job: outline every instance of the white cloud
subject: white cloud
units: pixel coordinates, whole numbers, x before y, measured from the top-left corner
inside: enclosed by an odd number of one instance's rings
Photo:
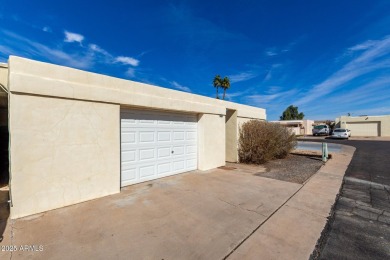
[[[256,74],[252,72],[241,72],[241,73],[233,75],[229,75],[228,77],[229,77],[231,83],[235,83],[249,80],[253,78],[257,77],[257,74]]]
[[[322,102],[314,102],[302,107],[306,114],[312,117],[333,118],[338,116],[341,114],[346,114],[348,113],[359,114],[355,111],[363,111],[363,106],[365,111],[373,107],[384,106],[390,107],[390,92],[387,91],[390,83],[390,78],[386,77],[379,77],[374,79],[373,79],[368,82],[361,85],[357,85],[352,89],[338,93],[330,97],[321,99]],[[324,104],[331,104],[331,106],[327,106],[326,113],[322,113]],[[361,114],[368,114],[368,112],[358,112]],[[378,93],[382,93],[379,96]]]
[[[180,90],[187,92],[192,92],[191,89],[176,82],[177,81],[173,81],[171,82],[170,82],[173,87]]]
[[[128,68],[126,72],[125,73],[126,76],[130,78],[134,78],[135,76],[135,69],[133,68]]]
[[[51,33],[52,31],[52,29],[50,27],[46,26],[42,28],[42,31]]]
[[[284,54],[291,51],[295,45],[296,45],[304,40],[305,38],[306,37],[302,36],[293,41],[289,43],[285,46],[273,47],[267,48],[264,53],[265,53],[265,55],[270,57]]]
[[[64,41],[67,42],[77,42],[81,45],[83,40],[84,40],[85,37],[83,35],[79,34],[66,31],[64,31],[65,37]]]
[[[278,53],[274,51],[268,50],[270,51],[266,51],[265,54],[268,56],[274,56],[278,55]]]
[[[115,58],[115,62],[124,64],[128,65],[135,66],[135,67],[138,66],[140,61],[136,59],[131,57],[119,56]]]
[[[249,89],[248,89],[244,91],[232,92],[227,92],[225,96],[225,100],[232,101],[237,98],[240,99],[240,97],[241,97],[247,94]],[[212,94],[215,95],[215,93]]]
[[[279,86],[270,86],[266,91],[266,93],[270,94],[274,94],[279,92],[283,89]]]
[[[255,94],[247,96],[246,99],[249,104],[256,105],[268,106],[277,104],[278,105],[283,102],[287,102],[288,103],[290,101],[291,97],[297,93],[297,89],[290,89],[292,90],[283,91],[275,93],[262,95],[263,94]]]
[[[280,66],[281,68],[282,64],[273,64],[269,70],[266,74],[264,78],[263,82],[268,81],[272,79],[274,75],[273,75],[276,69],[277,70]]]
[[[369,40],[367,41],[366,41],[362,43],[356,45],[347,49],[349,51],[353,51],[351,52],[365,50],[373,46],[378,42],[373,40]]]
[[[74,46],[69,54],[62,49],[62,45],[45,45],[41,43],[9,31],[0,29],[0,37],[3,41],[0,45],[0,56],[6,58],[10,55],[14,55],[51,62],[57,64],[82,69],[91,69],[97,64],[102,64],[111,65],[115,63],[120,63],[124,70],[124,75],[131,78],[134,78],[137,71],[129,67],[138,65],[140,61],[130,57],[121,56],[115,57],[107,51],[96,44],[92,43],[86,45]],[[67,38],[66,40],[82,43],[84,37],[80,35],[76,37],[71,33],[65,31]]]
[[[262,108],[266,108],[267,115],[267,119],[278,120],[285,108],[292,104],[295,105],[295,97],[299,92],[299,90],[295,88],[291,89],[280,89],[280,92],[276,87],[273,93],[267,93],[267,92],[259,94],[258,93],[250,94],[242,98],[241,101],[246,104],[253,106]],[[299,111],[304,112],[306,116],[306,111],[301,109],[299,106]]]
[[[364,50],[361,54],[347,63],[339,70],[334,73],[329,77],[309,90],[305,95],[296,102],[297,105],[304,105],[310,102],[323,97],[335,91],[351,81],[361,76],[372,72],[378,70],[386,68],[390,68],[390,57],[386,57],[385,59],[380,59],[390,54],[390,36],[388,36],[383,39],[376,41],[366,41],[365,43],[356,45],[349,49],[358,50]]]
[[[94,52],[102,54],[108,57],[112,58],[112,55],[108,53],[108,52],[97,45],[95,44],[90,44],[88,45],[91,51],[92,50]]]
[[[31,58],[46,59],[46,60],[54,63],[76,68],[85,69],[90,68],[93,64],[92,58],[87,55],[80,54],[76,53],[72,54],[69,54],[58,48],[48,46],[11,32],[4,30],[0,30],[1,35],[4,43],[12,47],[7,47],[7,52],[3,53],[5,55],[18,55],[24,57]]]

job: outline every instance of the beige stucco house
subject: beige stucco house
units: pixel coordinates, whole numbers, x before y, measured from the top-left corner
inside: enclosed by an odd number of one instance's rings
[[[341,116],[340,118],[336,118],[335,123],[337,128],[342,128],[351,130],[351,136],[390,136],[390,115],[383,115],[381,116]]]
[[[206,170],[225,165],[225,161],[237,161],[237,140],[239,124],[252,119],[266,120],[266,114],[264,109],[244,105],[97,74],[74,69],[11,56],[7,64],[0,66],[1,100],[1,124],[9,126],[9,161],[11,218],[17,218],[85,201],[120,192],[121,187],[198,169]]]
[[[290,131],[296,135],[311,135],[312,133],[313,126],[314,122],[313,120],[308,120],[304,119],[306,120],[285,120],[275,121],[271,121],[269,122],[281,124],[282,125],[289,129]]]

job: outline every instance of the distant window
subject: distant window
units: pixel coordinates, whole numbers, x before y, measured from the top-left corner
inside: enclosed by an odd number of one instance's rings
[[[327,125],[318,125],[313,127],[315,128],[313,129],[320,129],[327,128]]]

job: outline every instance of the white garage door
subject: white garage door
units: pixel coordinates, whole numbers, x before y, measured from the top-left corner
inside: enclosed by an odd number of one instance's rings
[[[378,122],[368,122],[366,123],[347,123],[347,127],[350,131],[351,129],[351,136],[379,136],[379,126]]]
[[[123,110],[121,113],[121,187],[125,186],[197,169],[197,119],[196,115],[190,115],[174,113],[137,110]]]

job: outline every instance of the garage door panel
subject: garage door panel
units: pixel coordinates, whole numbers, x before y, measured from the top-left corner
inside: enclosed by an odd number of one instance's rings
[[[137,167],[133,164],[135,163],[129,162],[123,162],[121,163],[121,167],[124,171],[125,170],[135,169]]]
[[[155,175],[155,166],[153,163],[152,165],[140,166],[139,169],[139,173],[140,179],[148,177]]]
[[[176,141],[184,141],[185,139],[185,135],[184,131],[174,131],[173,134],[173,140]]]
[[[145,143],[150,143],[155,142],[155,132],[149,131],[141,131],[143,132],[139,132],[139,142],[140,144]]]
[[[134,127],[132,126],[136,125],[136,120],[132,119],[125,119],[127,120],[123,120],[122,123],[122,127]]]
[[[169,158],[171,155],[171,147],[161,147],[157,148],[157,155],[158,159],[162,159]]]
[[[172,122],[172,124],[177,125],[183,125],[186,123],[181,120],[185,119],[182,117],[173,117]]]
[[[195,170],[197,165],[197,159],[195,158],[191,159],[186,160],[186,168],[189,170]]]
[[[171,165],[170,161],[165,163],[161,163],[157,165],[157,174],[159,175],[166,174],[172,172]]]
[[[171,140],[171,132],[169,131],[158,131],[157,134],[157,141],[160,142],[170,142]]]
[[[127,151],[122,151],[122,161],[125,162],[131,163],[136,161],[136,150],[129,150]]]
[[[154,125],[156,122],[152,120],[139,120],[139,126],[148,125],[146,126]]]
[[[129,169],[123,170],[122,173],[122,180],[125,181],[130,181],[135,180],[137,179],[136,172],[137,172],[136,168],[131,168]]]
[[[181,160],[179,161],[174,161],[173,164],[173,171],[180,171],[185,169],[185,161]]]
[[[347,127],[350,131],[351,129],[351,136],[379,136],[379,123],[377,122],[368,122],[366,123],[347,123]]]
[[[179,156],[184,155],[184,150],[185,150],[184,146],[174,146],[172,149],[173,153],[171,154],[174,156]]]
[[[196,140],[197,134],[195,131],[187,131],[186,134],[186,140]]]
[[[188,155],[192,154],[196,154],[197,150],[197,146],[195,145],[187,145],[186,148],[186,154]]]
[[[135,144],[136,142],[136,132],[130,131],[128,132],[122,132],[121,135],[121,139],[123,143],[131,144]]]
[[[197,117],[194,115],[186,115],[175,113],[143,111],[130,112],[126,111],[121,113],[121,153],[122,167],[121,186],[124,186],[154,179],[197,169]]]
[[[154,160],[156,159],[155,152],[155,148],[147,148],[145,149],[139,149],[139,161],[141,162],[147,160]]]

